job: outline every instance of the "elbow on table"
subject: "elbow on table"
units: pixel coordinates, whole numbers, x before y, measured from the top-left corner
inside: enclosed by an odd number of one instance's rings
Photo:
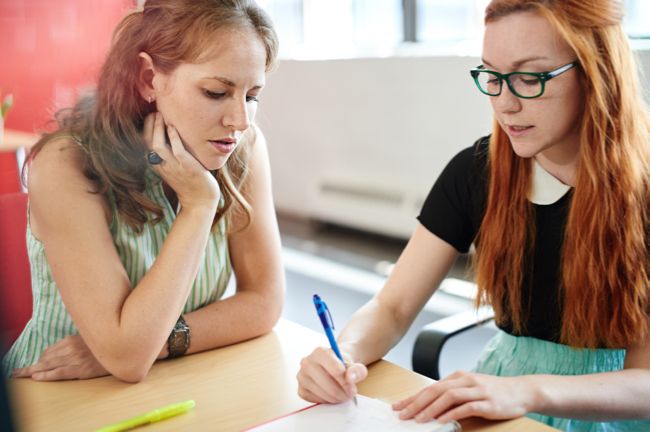
[[[245,338],[251,338],[261,336],[271,332],[277,323],[281,315],[281,306],[278,311],[267,309],[255,315],[253,319],[249,321],[249,326],[248,326],[250,334]]]
[[[114,365],[112,368],[108,369],[114,377],[124,382],[133,384],[141,382],[147,375],[152,365],[129,364],[125,364],[119,365]]]
[[[280,314],[274,315],[269,314],[266,318],[261,321],[260,326],[260,334],[265,334],[271,332],[277,323],[280,317]]]
[[[120,352],[112,355],[103,362],[105,369],[113,376],[122,381],[129,383],[137,383],[145,379],[155,360],[155,356],[141,355],[131,352]]]
[[[260,319],[261,333],[265,334],[272,331],[281,316],[284,304],[285,290],[282,284],[278,291],[278,295],[270,302],[268,302]]]

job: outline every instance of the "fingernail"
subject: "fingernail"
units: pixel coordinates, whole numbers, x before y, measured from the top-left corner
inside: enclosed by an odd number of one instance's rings
[[[415,419],[417,422],[423,422],[427,421],[427,416],[422,414],[420,414],[416,416]]]
[[[357,373],[353,372],[350,373],[350,378],[354,381],[358,380],[357,379],[357,375],[358,377]]]

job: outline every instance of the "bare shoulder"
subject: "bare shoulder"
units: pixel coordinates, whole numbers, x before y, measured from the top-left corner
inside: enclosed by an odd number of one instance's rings
[[[31,161],[28,172],[28,187],[30,203],[30,221],[34,234],[40,238],[37,232],[43,224],[45,218],[55,221],[59,218],[67,218],[73,212],[80,216],[78,212],[100,212],[104,217],[106,222],[110,222],[110,211],[105,199],[101,194],[94,193],[97,189],[97,184],[85,176],[83,172],[84,150],[76,143],[68,138],[57,138],[45,144]]]
[[[37,193],[44,189],[51,192],[50,187],[66,186],[68,182],[79,183],[78,186],[82,183],[89,183],[85,186],[94,186],[83,174],[83,149],[77,144],[69,138],[58,138],[46,143],[35,156],[31,162],[29,169],[28,183],[29,191]]]

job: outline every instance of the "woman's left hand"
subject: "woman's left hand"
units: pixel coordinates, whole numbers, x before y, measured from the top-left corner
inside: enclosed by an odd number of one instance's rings
[[[393,404],[393,409],[399,412],[399,417],[404,420],[414,418],[418,422],[426,422],[434,419],[442,423],[474,416],[490,419],[508,419],[522,416],[530,412],[534,402],[535,391],[529,380],[524,377],[500,377],[459,371],[425,388],[416,394]]]
[[[109,373],[96,359],[93,354],[79,335],[66,336],[65,338],[46,348],[39,358],[38,362],[28,367],[13,370],[12,377],[16,378],[25,377],[30,377],[35,380],[44,381],[50,381],[76,379],[87,379],[109,375]]]

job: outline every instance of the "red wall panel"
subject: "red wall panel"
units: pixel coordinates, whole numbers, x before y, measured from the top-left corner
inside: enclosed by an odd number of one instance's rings
[[[93,85],[110,44],[113,29],[128,9],[135,4],[135,0],[0,0],[0,90],[3,94],[14,93],[14,105],[5,122],[5,127],[30,132],[43,130],[55,111],[73,104],[80,91]],[[14,153],[0,153],[0,194],[19,190],[18,173]]]
[[[93,85],[110,43],[113,29],[129,8],[133,6],[135,0],[0,0],[0,88],[3,93],[14,93],[14,106],[6,122],[6,127],[26,131],[41,130],[57,109],[72,105],[80,90]]]

